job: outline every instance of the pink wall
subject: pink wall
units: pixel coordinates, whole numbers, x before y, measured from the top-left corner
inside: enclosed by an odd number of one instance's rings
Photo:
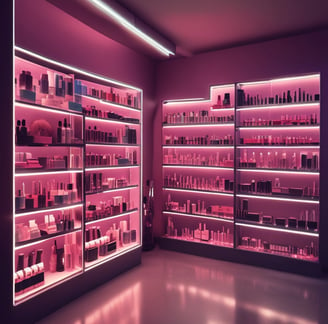
[[[40,54],[71,65],[141,88],[144,92],[144,179],[151,177],[152,159],[150,158],[152,154],[152,121],[155,108],[154,92],[155,64],[152,60],[106,37],[44,0],[35,0],[31,1],[21,0],[16,0],[15,14],[16,18],[15,33],[15,41],[16,45]]]
[[[161,62],[157,65],[157,100],[158,108],[155,115],[153,128],[154,132],[154,153],[153,176],[155,183],[156,208],[155,213],[155,225],[156,233],[163,233],[164,227],[160,219],[162,202],[160,197],[161,183],[161,165],[162,161],[161,146],[161,100],[168,99],[209,97],[209,85],[233,83],[241,81],[248,81],[265,79],[273,77],[314,72],[321,72],[321,100],[323,108],[327,107],[328,98],[325,92],[328,87],[328,49],[327,45],[328,35],[328,30],[287,38],[279,39],[271,41],[207,53],[188,58],[182,58]],[[321,154],[321,165],[326,165],[327,155]],[[321,121],[328,120],[326,111],[322,109]],[[328,139],[325,128],[323,128],[321,136]],[[326,171],[322,170],[322,179],[327,179]]]

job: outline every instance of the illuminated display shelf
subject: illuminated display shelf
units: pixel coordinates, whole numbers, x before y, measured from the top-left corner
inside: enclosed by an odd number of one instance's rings
[[[139,165],[131,164],[133,165],[122,165],[104,166],[91,166],[86,168],[85,171],[93,171],[102,170],[119,169],[135,168],[139,168],[141,166]]]
[[[209,194],[225,196],[233,196],[233,192],[225,191],[212,190],[194,189],[190,188],[190,189],[185,188],[167,187],[163,187],[163,190],[170,191],[186,192],[186,193],[190,192],[190,193]]]
[[[37,238],[31,239],[29,240],[16,242],[16,250],[21,249],[38,244],[42,241],[51,240],[49,239],[57,238],[61,236],[65,236],[67,234],[75,232],[82,231],[82,227],[80,225],[80,227],[72,229],[72,230],[61,231],[43,236],[41,236]]]
[[[308,129],[309,130],[313,130],[317,129],[318,130],[320,129],[320,125],[318,124],[314,124],[316,125],[280,125],[274,126],[270,125],[266,126],[238,126],[237,128],[241,130],[256,130],[254,129],[261,130],[282,130],[280,129],[289,130],[304,130]]]
[[[52,212],[62,210],[67,210],[72,209],[83,206],[83,202],[79,202],[77,203],[66,205],[58,205],[44,208],[40,208],[36,210],[28,210],[24,209],[16,211],[15,213],[15,217],[19,217],[23,216],[32,215],[45,212]]]
[[[231,223],[231,224],[235,221],[231,218],[225,217],[216,216],[218,215],[196,214],[187,213],[171,210],[163,210],[163,214],[174,215],[178,216],[182,216],[198,218],[204,219],[215,220],[223,222]]]
[[[112,220],[116,218],[117,218],[132,214],[133,213],[138,211],[138,208],[133,208],[133,209],[123,212],[119,214],[111,215],[101,218],[94,220],[87,220],[86,219],[85,224],[89,224],[87,225],[98,223],[103,221]]]
[[[235,225],[240,226],[248,226],[252,228],[256,228],[264,230],[274,231],[287,233],[291,234],[304,235],[315,237],[319,237],[319,233],[316,231],[297,229],[293,228],[285,227],[269,224],[257,223],[259,222],[246,221],[242,219],[237,218],[235,224]]]
[[[101,104],[107,105],[123,109],[130,110],[141,111],[141,109],[139,108],[134,107],[117,103],[112,102],[100,99],[99,98],[85,95],[80,96],[85,99],[89,99],[97,101]]]
[[[15,171],[15,176],[18,177],[27,176],[44,175],[61,174],[62,174],[83,173],[83,168],[76,168],[62,169],[64,168],[59,169],[55,169],[39,168],[35,169],[31,168],[24,168],[26,169],[21,168],[17,169],[17,167]]]
[[[260,172],[266,173],[270,173],[289,174],[293,174],[312,175],[320,175],[319,171],[315,170],[291,169],[284,169],[264,168],[260,167],[256,168],[252,168],[248,167],[250,168],[238,168],[237,171],[244,172],[253,172],[262,173]]]
[[[173,202],[193,204],[199,208],[201,204],[215,208],[222,214],[226,211],[229,215],[233,210],[234,190],[224,190],[224,179],[228,176],[230,186],[234,177],[234,167],[230,166],[233,162],[235,123],[235,110],[234,105],[235,95],[234,84],[224,86],[214,86],[210,88],[210,100],[163,101],[162,112],[163,117],[162,130],[163,140],[166,134],[172,136],[195,136],[208,137],[208,141],[212,140],[219,141],[229,140],[229,144],[162,144],[162,150],[167,154],[166,158],[170,161],[170,148],[187,154],[184,158],[184,164],[168,162],[162,164],[163,179],[173,171],[178,173],[188,169],[188,176],[206,181],[216,177],[220,177],[220,184],[211,185],[214,189],[200,189],[195,182],[194,188],[181,188],[170,184],[162,187],[163,200],[167,200],[170,195]],[[222,242],[214,241],[214,237],[206,237],[202,240],[195,237],[189,240],[180,236],[183,228],[193,233],[198,220],[205,226],[209,222],[214,226],[215,232],[227,226],[231,227],[228,232],[233,232],[233,218],[224,217],[217,214],[203,211],[189,213],[163,207],[162,214],[164,218],[181,219],[176,230],[179,236],[170,235],[167,231],[164,237],[168,239],[199,243],[205,245],[233,247],[233,240]],[[195,153],[202,159],[208,160],[211,154],[211,165],[196,165],[186,160]],[[196,201],[189,201],[191,195],[198,195]],[[179,119],[175,121],[181,114],[186,122],[182,123]],[[223,166],[225,159],[230,163],[229,167]],[[230,133],[226,138],[227,129]],[[221,190],[216,190],[216,186]]]
[[[320,102],[316,101],[311,101],[313,102],[309,102],[289,103],[279,104],[259,105],[239,106],[236,109],[236,111],[259,109],[259,110],[266,109],[282,109],[299,108],[307,108],[316,107],[320,106]]]
[[[138,185],[130,185],[130,186],[115,188],[108,189],[96,191],[94,192],[87,192],[85,193],[87,196],[92,195],[103,193],[103,194],[112,192],[116,192],[138,188]]]
[[[163,124],[163,128],[180,128],[199,127],[233,127],[234,125],[234,123],[216,123],[212,122],[214,123],[190,123],[182,124],[184,123],[168,124]]]
[[[110,254],[106,256],[102,256],[97,259],[97,260],[85,263],[85,270],[87,271],[92,269],[102,264],[120,256],[121,255],[128,252],[129,251],[133,250],[139,246],[139,244],[137,243],[129,243],[131,244],[126,244],[125,246],[117,248],[115,251]]]
[[[167,145],[165,144],[161,146],[164,148],[184,148],[188,149],[193,148],[200,148],[209,149],[207,148],[214,149],[224,149],[222,148],[229,149],[233,149],[234,147],[235,146],[227,145],[214,145],[216,144],[200,145],[196,144],[192,145],[188,144],[189,145],[177,145],[171,144]]]
[[[73,110],[66,110],[62,108],[58,108],[54,107],[46,106],[30,102],[19,100],[15,100],[15,105],[21,109],[33,109],[41,112],[59,114],[69,115],[78,116],[83,119],[82,113],[71,111]]]
[[[99,142],[86,142],[87,145],[94,145],[104,146],[123,147],[140,147],[140,144],[129,144],[113,143],[109,143],[103,142],[105,143]]]
[[[162,178],[171,181],[185,181],[178,175],[188,171],[188,176],[195,178],[195,189],[197,181],[211,177],[222,176],[223,180],[232,181],[228,176],[232,173],[233,191],[230,195],[233,200],[233,219],[222,219],[231,223],[234,251],[245,250],[260,254],[259,258],[286,257],[300,262],[309,261],[314,270],[318,261],[320,229],[320,195],[319,191],[320,169],[319,165],[321,148],[320,141],[320,74],[290,78],[285,78],[257,82],[237,83],[233,85],[233,90],[235,103],[231,114],[233,122],[219,123],[192,123],[188,117],[213,116],[227,116],[223,109],[215,109],[216,96],[213,92],[214,87],[210,87],[210,100],[163,100],[162,111],[163,120],[162,127],[162,148],[164,163],[162,163]],[[216,218],[210,216],[180,212],[176,209],[186,210],[186,205],[193,204],[195,209],[206,199],[214,199],[212,195],[223,193],[212,190],[186,189],[169,183],[162,187],[163,202],[162,217],[167,227],[159,243],[165,248],[192,253],[195,246],[187,248],[189,242],[197,243],[195,239],[189,240],[184,231],[189,230],[194,233],[196,223],[192,219],[204,217],[198,228],[202,231],[207,218],[211,220]],[[224,126],[235,126],[231,135],[234,145],[214,145],[170,144],[190,135],[194,137],[207,135],[215,137],[221,129],[227,131]],[[228,198],[218,196],[220,206],[229,207]],[[253,239],[258,243],[257,247],[243,246],[245,237],[249,239],[249,244],[254,244]],[[206,248],[198,249],[196,254],[201,255],[200,251],[207,255],[214,252]],[[195,202],[190,197],[190,193],[202,193]],[[222,159],[227,159],[230,167],[219,166]],[[272,224],[262,223],[262,215],[268,215],[266,221],[272,220]],[[266,135],[274,143],[283,143],[274,145],[265,143]],[[198,161],[210,161],[212,165],[198,165]],[[228,92],[228,86],[222,86],[221,91]],[[187,242],[174,245],[168,241]],[[261,239],[270,241],[261,246]],[[286,226],[282,220],[278,222],[278,218],[285,218]],[[202,246],[207,246],[208,242],[201,241]],[[214,204],[212,200],[208,206],[212,208]],[[299,267],[295,266],[293,271],[297,272]],[[283,253],[284,249],[294,252]],[[183,125],[180,119],[188,121]],[[258,214],[259,221],[253,220]],[[223,127],[210,128],[215,125]],[[282,144],[286,141],[293,144]],[[254,186],[248,189],[247,184]],[[299,144],[305,141],[309,144]],[[270,162],[275,166],[270,168]]]
[[[140,123],[134,122],[120,121],[122,120],[116,119],[106,118],[102,117],[90,116],[85,116],[86,121],[87,120],[94,121],[100,121],[110,123],[133,125],[140,125]]]
[[[290,253],[285,253],[277,251],[271,251],[266,249],[260,248],[247,247],[245,246],[240,245],[236,248],[238,249],[261,254],[266,254],[273,255],[288,259],[294,259],[299,260],[303,262],[307,261],[313,263],[318,263],[318,258],[316,257],[306,256],[302,256]]]
[[[27,254],[31,254],[30,250],[36,248],[44,250],[42,257],[45,269],[44,282],[37,286],[23,288],[24,292],[14,293],[13,304],[17,305],[84,272],[87,264],[84,255],[85,234],[88,226],[93,224],[120,218],[128,221],[128,225],[136,231],[136,242],[132,243],[133,248],[124,248],[108,258],[98,260],[94,264],[100,265],[136,249],[140,250],[141,244],[142,190],[141,185],[142,167],[142,90],[138,88],[66,65],[20,48],[15,47],[15,92],[16,100],[12,103],[15,110],[13,128],[22,138],[19,143],[17,136],[17,144],[13,143],[21,163],[13,171],[14,189],[14,197],[25,197],[25,187],[28,191],[26,197],[36,188],[32,181],[37,181],[39,194],[43,192],[47,180],[46,190],[50,190],[50,181],[55,181],[51,190],[56,187],[59,192],[50,195],[66,195],[66,186],[69,194],[78,196],[68,199],[76,202],[67,204],[58,204],[60,198],[56,197],[56,204],[47,207],[31,208],[32,202],[24,204],[15,198],[16,210],[14,214],[14,234],[18,223],[28,229],[35,224],[39,231],[40,221],[52,214],[59,217],[73,217],[76,228],[35,237],[27,240],[13,241],[13,263],[14,271],[18,270],[18,253],[26,253],[23,266],[27,268]],[[135,208],[114,216],[88,222],[84,219],[86,197],[98,199],[97,195],[111,195],[118,192],[129,198]],[[113,170],[117,180],[128,175],[132,177],[132,185],[89,193],[84,191],[84,178],[86,171]],[[128,127],[135,129],[138,144],[123,144],[86,141],[85,131],[90,124],[101,125],[102,131],[111,131],[112,127],[124,130]],[[78,247],[76,257],[83,263],[71,271],[65,271],[52,273],[48,271],[50,249],[56,239],[59,250],[67,251],[65,245],[69,245],[76,240]],[[131,148],[136,148],[137,164],[85,167],[85,156],[89,150],[95,151],[99,150],[99,154],[111,154],[117,150],[121,156],[124,149],[130,155]],[[97,93],[110,92],[114,91],[120,95],[122,102],[109,101],[81,94],[77,90],[81,83],[84,91],[97,89]],[[38,133],[31,129],[33,120],[45,120]],[[100,116],[89,116],[89,106],[99,109]],[[37,201],[39,206],[47,206],[50,198],[46,198],[46,204],[42,202],[43,196]],[[36,163],[41,156],[46,163]],[[30,281],[26,281],[24,276],[23,285],[30,285]],[[54,156],[60,161],[56,166]],[[21,124],[16,124],[16,120],[21,120]],[[35,133],[42,138],[35,138]],[[88,263],[88,271],[92,268]],[[132,174],[130,170],[137,169]],[[76,191],[69,191],[73,187]]]
[[[221,169],[233,171],[234,169],[235,168],[221,166],[203,165],[194,164],[196,165],[188,164],[176,164],[173,163],[169,164],[162,164],[163,168],[189,168],[194,169],[192,168],[209,169]]]
[[[263,195],[256,194],[242,193],[238,193],[237,192],[236,197],[249,198],[262,199],[267,200],[286,201],[300,203],[319,204],[319,199],[313,199],[299,198],[295,197],[291,198],[286,197]]]
[[[45,207],[41,208],[25,209],[16,210],[15,213],[16,216],[24,215],[28,214],[32,215],[38,213],[47,211],[48,212],[56,211],[59,210],[72,209],[83,205],[83,201],[78,201],[71,204],[63,204]]]
[[[252,149],[256,148],[273,149],[275,148],[280,149],[319,149],[320,147],[320,145],[280,145],[261,145],[255,144],[257,145],[239,145],[241,144],[237,145],[237,148],[247,148]]]
[[[53,287],[75,277],[83,273],[82,267],[79,268],[71,271],[57,272],[51,273],[53,272],[46,271],[44,276],[45,276],[44,282],[41,286],[37,287],[30,291],[25,292],[22,294],[17,295],[15,299],[16,305],[17,305],[23,302],[32,297],[36,296]]]

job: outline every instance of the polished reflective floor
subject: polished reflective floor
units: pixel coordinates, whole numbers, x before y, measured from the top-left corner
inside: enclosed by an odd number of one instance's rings
[[[248,266],[156,249],[150,252],[143,253],[142,264],[98,288],[84,295],[42,320],[39,324],[143,324],[228,324],[232,323],[249,324],[273,324],[280,323],[297,324],[328,323],[328,278],[316,279]]]

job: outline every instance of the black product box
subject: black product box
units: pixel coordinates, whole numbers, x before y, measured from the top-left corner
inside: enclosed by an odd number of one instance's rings
[[[286,219],[284,218],[277,218],[275,219],[275,223],[277,226],[281,226],[285,227],[286,225]]]
[[[260,220],[260,215],[259,213],[247,212],[249,213],[245,214],[245,219],[251,221],[255,222],[259,222]]]

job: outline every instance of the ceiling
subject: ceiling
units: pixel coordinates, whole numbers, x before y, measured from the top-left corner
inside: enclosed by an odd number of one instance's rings
[[[103,0],[111,3],[115,2],[122,6],[165,38],[176,45],[176,56],[191,56],[203,52],[226,48],[288,36],[321,29],[328,28],[328,0],[322,0],[181,0]],[[138,41],[129,39],[126,35],[119,37],[118,31],[109,28],[110,22],[98,11],[92,9],[86,0],[48,0],[73,16],[81,20],[106,35],[142,52],[156,58],[156,55]]]

